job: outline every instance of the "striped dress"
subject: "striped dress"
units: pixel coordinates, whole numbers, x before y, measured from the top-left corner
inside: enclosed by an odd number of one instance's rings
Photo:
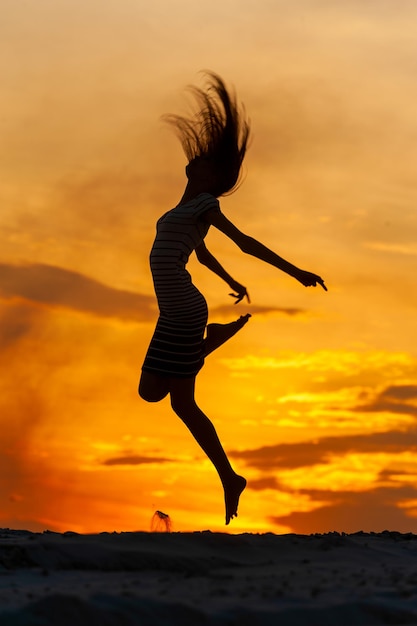
[[[150,264],[160,315],[144,361],[142,370],[159,375],[182,378],[194,377],[204,364],[203,338],[208,316],[207,304],[203,296],[193,284],[190,275],[186,269],[186,264],[191,253],[201,243],[208,232],[209,226],[201,218],[206,211],[214,209],[220,211],[218,199],[207,193],[203,193],[186,203],[179,205],[162,216],[157,223],[157,232],[150,255]]]

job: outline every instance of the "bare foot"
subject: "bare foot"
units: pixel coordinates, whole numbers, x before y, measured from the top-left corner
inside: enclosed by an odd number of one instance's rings
[[[205,341],[205,357],[224,343],[240,330],[248,321],[251,315],[247,314],[234,321],[227,324],[212,323],[207,326],[207,335]]]
[[[247,483],[245,478],[236,474],[235,474],[234,478],[228,485],[224,485],[225,502],[226,514],[226,520],[225,522],[227,526],[230,521],[234,517],[238,515],[238,509],[239,499],[241,494],[245,488]]]

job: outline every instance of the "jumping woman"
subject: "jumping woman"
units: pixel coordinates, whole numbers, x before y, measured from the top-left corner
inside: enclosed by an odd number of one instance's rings
[[[183,196],[177,205],[158,220],[156,237],[150,254],[150,263],[160,315],[143,364],[139,388],[140,397],[149,402],[158,402],[169,394],[172,408],[185,424],[217,470],[224,490],[226,526],[238,512],[239,498],[246,485],[246,480],[234,471],[220,442],[213,424],[197,405],[195,399],[195,381],[207,355],[225,342],[246,324],[250,315],[248,314],[229,324],[207,324],[208,312],[205,299],[192,282],[186,266],[190,254],[195,251],[198,260],[225,281],[230,288],[236,304],[249,297],[245,286],[233,279],[208,250],[204,241],[210,226],[214,226],[232,240],[241,250],[277,268],[293,277],[306,287],[320,285],[326,290],[322,277],[300,269],[285,260],[256,240],[240,231],[220,210],[218,198],[234,191],[237,187],[250,133],[250,125],[234,94],[227,90],[222,79],[214,73],[207,73],[207,89],[191,88],[199,106],[195,116],[189,118],[172,115],[165,118],[176,130],[187,158],[186,175],[188,180]]]

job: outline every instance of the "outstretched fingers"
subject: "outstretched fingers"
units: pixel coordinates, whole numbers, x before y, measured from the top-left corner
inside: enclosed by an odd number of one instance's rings
[[[249,304],[251,303],[250,298],[248,293],[246,290],[242,293],[237,293],[239,294],[231,293],[228,295],[230,296],[236,299],[237,300],[233,303],[236,304],[240,303],[243,299],[245,297],[246,297]]]
[[[328,290],[325,284],[323,279],[319,277],[317,281],[317,282],[325,291],[329,291]]]

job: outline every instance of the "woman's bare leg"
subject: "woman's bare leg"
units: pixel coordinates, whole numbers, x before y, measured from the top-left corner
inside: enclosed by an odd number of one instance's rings
[[[246,485],[246,480],[234,472],[217,435],[215,428],[207,416],[200,410],[195,401],[194,395],[195,387],[195,378],[188,379],[170,379],[170,386],[171,404],[173,409],[186,425],[197,442],[212,462],[218,473],[224,489],[226,522],[226,526],[233,517],[237,515],[239,498]]]
[[[160,376],[143,370],[140,379],[138,393],[146,402],[158,402],[168,395],[169,391],[169,378]]]
[[[226,324],[211,323],[207,327],[207,334],[204,341],[205,347],[204,354],[206,356],[222,345],[224,343],[240,330],[248,321],[251,316],[250,314],[246,314],[233,322]]]

